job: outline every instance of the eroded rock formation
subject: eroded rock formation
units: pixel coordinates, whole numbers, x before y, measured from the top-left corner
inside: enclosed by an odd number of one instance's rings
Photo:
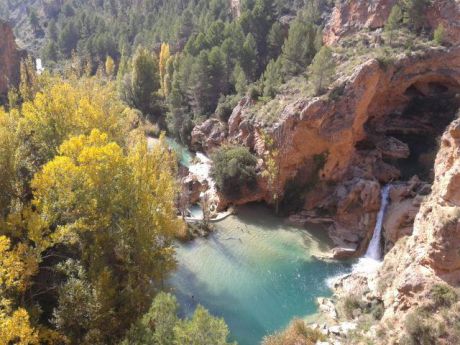
[[[9,87],[15,87],[19,84],[20,66],[20,61],[24,54],[18,50],[11,27],[7,23],[0,21],[0,103],[5,100]]]
[[[337,42],[341,39],[364,29],[374,30],[383,27],[390,13],[391,9],[397,2],[397,0],[373,0],[369,1],[359,0],[341,0],[334,9],[330,19],[327,24],[324,33],[324,42],[329,45]],[[445,30],[445,40],[453,45],[460,44],[460,2],[453,0],[434,0],[426,12],[425,27],[432,30],[442,23]]]
[[[456,119],[447,129],[442,138],[435,166],[435,177],[431,192],[424,197],[410,232],[402,235],[385,257],[381,268],[374,274],[365,274],[357,272],[339,281],[336,286],[338,296],[348,296],[358,291],[363,291],[366,299],[377,299],[383,301],[384,311],[380,326],[385,328],[386,337],[376,342],[386,344],[399,339],[404,332],[404,320],[419,307],[429,304],[432,299],[431,290],[436,284],[449,284],[455,286],[460,285],[460,123],[460,119]],[[413,181],[409,185],[394,189],[392,197],[395,201],[394,210],[401,206],[401,201],[410,200],[410,195],[419,190],[419,197],[429,192],[426,186],[420,185],[418,181]],[[451,344],[449,337],[450,330],[446,329],[445,344]],[[390,211],[388,217],[394,217],[394,212]],[[385,325],[392,325],[388,329]]]
[[[369,60],[356,68],[350,77],[344,80],[336,88],[340,89],[341,95],[335,99],[329,96],[294,99],[282,108],[277,122],[268,128],[261,123],[250,120],[251,102],[244,98],[235,109],[228,124],[229,141],[246,145],[261,156],[265,149],[260,134],[262,130],[267,131],[276,139],[280,152],[280,180],[288,192],[290,184],[306,191],[304,209],[310,211],[305,219],[328,215],[333,217],[334,221],[329,231],[332,238],[342,247],[363,251],[375,225],[375,217],[380,205],[379,195],[380,185],[401,178],[408,179],[422,170],[426,173],[423,179],[431,179],[434,156],[430,150],[436,149],[436,138],[453,119],[459,101],[456,95],[460,90],[460,47],[446,48],[433,48],[421,55],[401,56],[392,67],[384,66],[375,59]],[[258,192],[251,194],[251,200],[263,200],[270,202],[271,191],[259,188]],[[401,215],[399,223],[391,225],[404,234]],[[391,241],[401,235],[396,232]],[[412,214],[417,211],[406,209],[408,213]],[[416,166],[415,172],[407,168]],[[418,203],[411,201],[416,208]]]

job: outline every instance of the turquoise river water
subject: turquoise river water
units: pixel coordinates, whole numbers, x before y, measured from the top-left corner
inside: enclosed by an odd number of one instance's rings
[[[327,278],[351,271],[351,264],[319,260],[314,257],[329,249],[323,232],[303,230],[286,225],[283,219],[271,215],[268,209],[261,205],[250,205],[238,209],[238,215],[230,217],[216,224],[216,231],[206,239],[198,239],[190,243],[177,245],[178,269],[169,282],[181,305],[183,315],[190,315],[199,303],[215,315],[224,318],[229,326],[232,340],[237,341],[239,345],[258,345],[264,336],[283,329],[293,317],[306,317],[316,313],[317,309],[315,302],[317,297],[331,295],[326,283]]]

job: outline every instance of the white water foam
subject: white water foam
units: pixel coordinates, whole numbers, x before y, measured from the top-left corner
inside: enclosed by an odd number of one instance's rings
[[[372,238],[370,242],[367,250],[364,257],[359,260],[357,264],[353,268],[353,272],[367,273],[371,273],[376,271],[381,266],[382,262],[382,255],[381,240],[384,216],[389,202],[389,193],[391,189],[391,185],[389,184],[383,187],[381,193],[381,206],[378,214],[377,219]]]
[[[362,273],[371,274],[376,272],[382,263],[382,255],[381,240],[384,216],[389,202],[389,194],[392,186],[389,184],[383,187],[381,193],[381,206],[377,216],[377,219],[372,238],[365,254],[353,267],[352,272],[355,273]],[[349,274],[342,274],[327,279],[326,282],[331,289],[338,280],[348,275]]]

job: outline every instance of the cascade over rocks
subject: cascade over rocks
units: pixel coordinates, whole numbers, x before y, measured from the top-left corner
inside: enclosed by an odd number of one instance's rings
[[[415,179],[404,185],[394,187],[390,197],[397,203],[388,209],[387,220],[395,216],[391,214],[397,212],[398,202],[401,203],[415,193],[425,194],[413,226],[413,235],[394,239],[394,245],[384,258],[383,264],[375,275],[352,274],[338,281],[335,287],[337,296],[346,296],[355,291],[368,291],[365,297],[381,299],[384,304],[384,314],[381,323],[393,326],[385,331],[390,339],[398,339],[401,334],[402,320],[421,305],[423,301],[430,301],[430,289],[436,284],[450,284],[457,287],[460,283],[460,125],[460,119],[456,119],[448,128],[442,137],[440,148],[435,161],[435,177],[430,194],[428,186]]]
[[[19,50],[15,42],[14,36],[11,28],[7,23],[0,21],[0,92],[0,103],[5,102],[8,90],[11,87],[17,87],[19,83],[20,73],[20,60],[24,57],[24,53]]]

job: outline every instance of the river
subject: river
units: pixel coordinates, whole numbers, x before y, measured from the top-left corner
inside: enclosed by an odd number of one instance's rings
[[[258,345],[264,336],[283,329],[293,317],[304,317],[317,313],[316,298],[320,296],[327,296],[331,294],[326,282],[327,278],[351,271],[351,264],[319,260],[314,258],[329,249],[324,231],[307,231],[286,225],[283,219],[273,216],[269,209],[261,205],[249,205],[238,209],[238,214],[230,217],[216,224],[216,232],[206,239],[197,239],[190,243],[177,245],[178,268],[171,278],[169,284],[179,300],[184,316],[193,312],[197,304],[201,304],[216,316],[223,317],[229,326],[233,340],[237,341],[239,345]]]

